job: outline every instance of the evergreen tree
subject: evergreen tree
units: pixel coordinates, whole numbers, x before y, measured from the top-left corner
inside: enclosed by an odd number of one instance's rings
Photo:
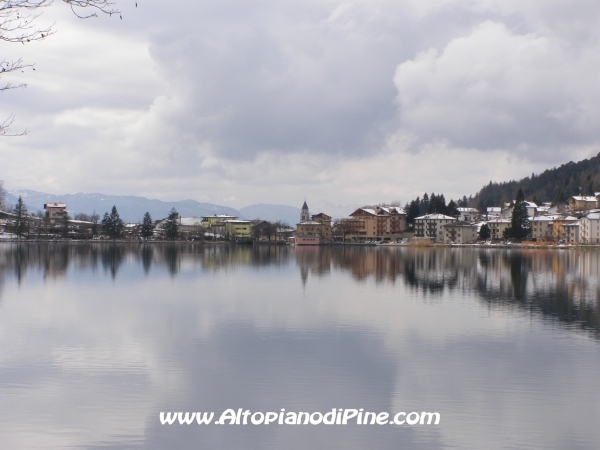
[[[23,201],[20,195],[13,212],[15,214],[14,229],[14,233],[20,238],[27,233],[28,229],[27,213],[27,209]]]
[[[141,233],[142,237],[147,239],[153,235],[154,225],[151,216],[149,212],[146,212],[143,218],[141,228]]]
[[[429,205],[429,201],[430,203],[429,197],[427,193],[425,193],[420,203],[420,215],[423,215],[428,213]]]
[[[113,206],[111,213],[106,212],[102,220],[102,227],[105,234],[113,239],[120,238],[122,234],[124,225],[122,220],[121,220],[117,211],[116,206]]]
[[[179,226],[178,221],[179,215],[175,208],[172,208],[169,215],[167,219],[164,227],[166,238],[172,240],[177,239],[179,235]]]
[[[420,200],[418,196],[417,199],[410,202],[405,208],[407,216],[407,225],[413,227],[415,218],[420,216]]]
[[[94,211],[92,215],[91,214],[90,220],[92,224],[91,229],[93,237],[94,236],[98,234],[98,229],[99,215],[97,214],[95,210]]]
[[[522,189],[519,189],[512,213],[510,230],[509,233],[509,237],[521,240],[525,239],[530,233],[530,225],[529,218],[523,192]]]
[[[445,214],[452,217],[456,217],[460,216],[460,211],[459,213],[458,208],[454,200],[451,200],[448,204],[446,208]]]
[[[491,231],[487,223],[484,223],[481,227],[479,233],[479,238],[483,240],[489,239],[491,236]]]

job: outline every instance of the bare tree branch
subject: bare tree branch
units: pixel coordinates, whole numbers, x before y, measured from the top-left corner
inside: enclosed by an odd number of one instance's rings
[[[36,27],[34,22],[41,14],[38,10],[51,6],[54,0],[0,0],[0,41],[25,44],[30,42],[43,40],[55,33],[54,24],[43,28]],[[114,3],[109,0],[61,0],[68,5],[76,16],[83,19],[97,17],[98,12],[111,16],[117,13],[122,20],[120,11],[113,7]],[[34,65],[25,63],[20,57],[18,60],[12,61],[3,60],[0,64],[0,76],[30,67],[35,70]],[[10,125],[14,122],[14,115],[11,114],[4,122],[0,123],[0,136],[21,136],[27,134],[28,130],[15,134],[11,133]],[[28,87],[25,83],[14,84],[10,82],[0,87],[0,92],[12,89]]]

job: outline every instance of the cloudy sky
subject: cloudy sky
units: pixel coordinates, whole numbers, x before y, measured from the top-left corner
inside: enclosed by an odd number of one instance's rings
[[[29,129],[28,136],[0,138],[1,177],[7,188],[24,188],[56,193],[81,191],[139,195],[166,200],[192,199],[237,207],[255,203],[301,204],[305,197],[343,203],[365,203],[395,200],[407,201],[425,191],[444,192],[448,198],[475,193],[484,183],[518,178],[572,160],[593,156],[600,151],[600,3],[592,0],[363,0],[345,2],[334,0],[180,0],[173,2],[118,0],[124,16],[79,20],[59,0],[39,18],[40,24],[55,22],[57,33],[46,40],[25,45],[2,43],[3,59],[23,58],[37,67],[1,80],[26,82],[29,88],[1,93],[0,114],[17,116],[12,130]]]

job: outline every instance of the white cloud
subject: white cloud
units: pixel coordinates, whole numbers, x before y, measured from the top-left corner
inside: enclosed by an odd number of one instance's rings
[[[104,18],[79,22],[66,10],[51,8],[47,13],[58,11],[58,35],[30,46],[5,46],[7,57],[25,56],[28,61],[37,62],[37,71],[18,75],[30,85],[27,90],[4,93],[0,114],[16,113],[19,126],[32,130],[28,137],[0,141],[6,186],[58,192],[87,191],[143,195],[165,199],[192,198],[216,202],[235,196],[235,206],[260,202],[294,204],[308,194],[342,203],[382,201],[381,196],[405,199],[414,192],[449,190],[447,195],[475,193],[483,181],[512,179],[597,152],[600,90],[594,77],[600,68],[596,6],[584,0],[562,1],[489,2],[484,0],[426,1],[341,1],[177,2],[166,8],[156,0],[146,0],[137,7],[123,3],[124,21]],[[446,167],[462,168],[461,176],[447,177]]]

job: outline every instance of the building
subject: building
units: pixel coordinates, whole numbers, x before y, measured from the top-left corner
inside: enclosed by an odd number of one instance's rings
[[[598,207],[598,198],[600,195],[595,196],[573,196],[569,198],[568,202],[568,206],[570,211],[584,211],[596,208]]]
[[[300,221],[296,227],[296,245],[318,245],[319,242],[324,241],[329,241],[333,240],[333,237],[331,224],[332,220],[331,216],[321,213],[311,216],[306,201],[305,201],[301,210]],[[308,238],[312,239],[316,237],[320,238],[319,239],[316,244],[298,244],[299,240],[303,241],[303,238]]]
[[[460,214],[458,218],[459,221],[474,222],[478,220],[480,215],[480,214],[479,210],[475,208],[465,207],[458,207],[457,210],[458,210]]]
[[[236,220],[239,218],[237,216],[223,215],[214,214],[213,216],[206,216],[202,217],[201,224],[206,231],[213,233],[213,235],[225,235],[225,221],[230,220]]]
[[[421,237],[419,238],[428,237],[438,242],[444,241],[444,231],[442,230],[442,226],[457,221],[455,217],[448,216],[441,214],[429,214],[415,218],[414,224],[415,228],[415,237]]]
[[[564,229],[564,226],[578,221],[577,217],[571,216],[563,216],[554,219],[553,224],[553,236],[555,240],[568,240],[570,231]]]
[[[542,240],[551,241],[555,240],[554,227],[554,220],[560,220],[563,216],[557,216],[548,215],[542,216],[534,217],[530,219],[531,234],[531,238],[537,240]]]
[[[224,231],[225,237],[230,240],[238,242],[251,242],[251,237],[252,225],[251,221],[245,220],[228,220],[224,222],[225,231]]]
[[[65,220],[66,217],[68,217],[68,213],[66,209],[68,204],[61,202],[54,202],[52,203],[48,203],[44,204],[44,208],[46,211],[46,220],[52,224]]]
[[[344,233],[347,237],[357,239],[366,239],[381,240],[387,238],[394,238],[402,235],[406,228],[406,214],[403,208],[392,206],[381,206],[373,208],[359,208],[350,214],[350,219],[343,219],[340,223],[340,228],[343,228]]]
[[[478,225],[464,221],[453,221],[455,222],[448,223],[441,226],[443,234],[444,243],[449,244],[465,244],[475,242],[478,238]]]
[[[580,229],[579,242],[587,244],[596,244],[600,243],[600,213],[591,213],[586,216],[582,217],[579,221],[580,225]]]
[[[500,217],[502,212],[502,208],[500,207],[487,207],[486,212],[486,216],[488,219],[492,219]]]
[[[580,242],[580,224],[579,220],[575,221],[576,222],[567,223],[562,226],[562,240],[567,242],[578,243]]]
[[[512,216],[512,212],[514,208],[514,204],[516,203],[516,199],[510,203],[505,203],[501,211],[501,217],[509,220]],[[528,215],[530,218],[536,215],[538,209],[538,205],[533,202],[525,201],[525,203]]]
[[[504,235],[504,231],[511,226],[511,222],[509,219],[499,218],[495,218],[486,222],[490,230],[492,239],[502,239]]]

